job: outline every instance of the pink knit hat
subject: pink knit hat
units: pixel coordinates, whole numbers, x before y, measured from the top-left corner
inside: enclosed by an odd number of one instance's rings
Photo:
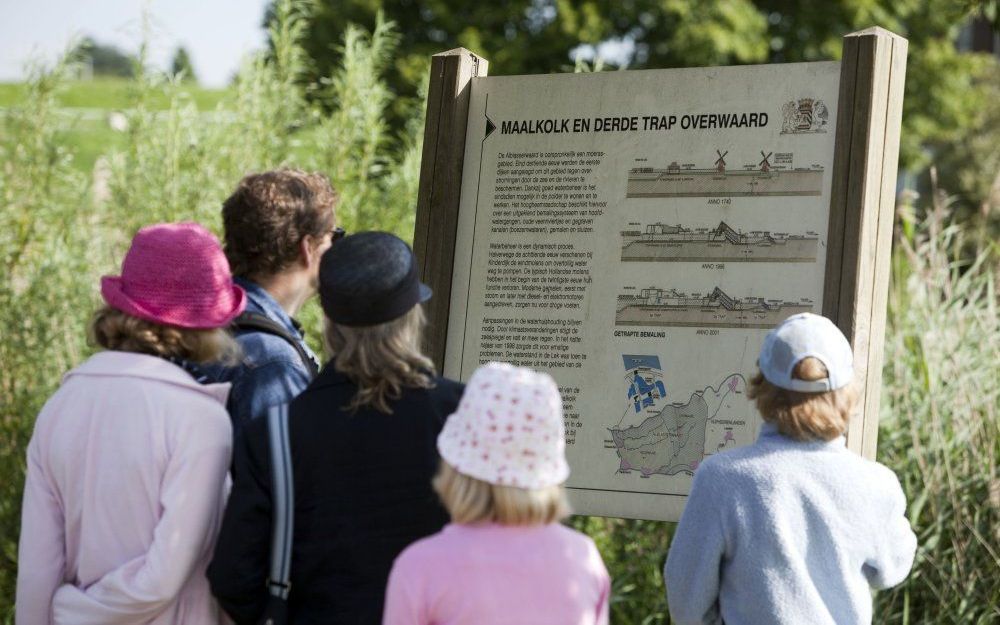
[[[440,456],[460,473],[497,485],[536,489],[562,484],[571,472],[566,461],[562,403],[557,386],[551,376],[528,369],[500,363],[489,363],[476,370],[469,381],[457,411],[449,417],[437,441]]]
[[[244,290],[233,283],[228,262],[216,237],[198,223],[187,222],[175,224],[158,224],[143,228],[136,234],[122,264],[122,276],[102,276],[101,291],[105,302],[112,307],[133,316],[161,324],[196,329],[208,329],[226,326],[245,309],[246,299]]]

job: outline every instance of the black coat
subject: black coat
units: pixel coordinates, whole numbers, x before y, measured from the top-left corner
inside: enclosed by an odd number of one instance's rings
[[[297,625],[314,624],[374,625],[381,622],[386,582],[394,559],[411,542],[440,530],[449,518],[429,484],[440,462],[435,441],[447,417],[456,409],[464,387],[459,383],[438,377],[433,389],[405,389],[388,415],[367,407],[352,414],[344,410],[356,391],[356,386],[329,364],[303,393],[290,404],[289,433],[294,476],[295,516],[289,604],[290,622]],[[268,573],[271,518],[269,453],[266,418],[252,421],[239,438],[234,453],[233,487],[208,575],[212,590],[222,606],[240,625],[256,623],[266,603],[265,581]]]

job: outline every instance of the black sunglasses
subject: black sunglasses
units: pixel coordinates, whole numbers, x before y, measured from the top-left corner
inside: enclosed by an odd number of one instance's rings
[[[334,227],[331,232],[331,243],[335,242],[340,239],[346,236],[346,232],[343,228],[339,227]]]

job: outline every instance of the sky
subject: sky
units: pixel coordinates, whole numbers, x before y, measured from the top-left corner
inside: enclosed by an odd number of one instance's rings
[[[24,76],[24,64],[33,58],[51,63],[75,37],[89,36],[100,43],[113,45],[129,53],[136,52],[142,39],[144,9],[150,16],[151,35],[150,60],[154,67],[168,69],[177,46],[187,47],[199,80],[204,86],[221,87],[228,83],[246,53],[264,47],[265,34],[261,24],[267,0],[0,0],[0,82],[20,81]]]

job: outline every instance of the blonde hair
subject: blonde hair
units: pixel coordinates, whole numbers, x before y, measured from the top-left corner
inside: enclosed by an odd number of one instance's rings
[[[389,402],[400,398],[403,388],[432,388],[434,369],[432,361],[421,352],[420,348],[425,320],[421,306],[417,305],[401,317],[382,324],[366,327],[343,326],[327,319],[324,333],[326,346],[336,370],[346,376],[359,387],[346,409],[353,412],[365,405],[387,414],[393,413]]]
[[[556,522],[568,516],[571,512],[563,486],[559,485],[538,489],[532,489],[495,485],[460,473],[449,464],[442,460],[438,472],[431,483],[454,522],[462,524],[473,524],[483,522],[493,522],[505,525],[535,525]]]
[[[95,312],[90,323],[90,334],[93,342],[105,349],[138,353],[168,358],[177,358],[196,363],[219,362],[230,364],[238,362],[241,350],[238,344],[224,328],[208,329],[191,329],[165,325],[132,316],[108,305]]]
[[[858,393],[853,383],[837,390],[814,393],[799,392],[780,388],[772,384],[759,372],[750,381],[747,396],[755,401],[758,410],[765,421],[775,424],[781,433],[791,438],[802,441],[817,440],[829,441],[845,433],[851,416],[857,404]],[[792,378],[810,381],[820,380],[829,376],[826,367],[816,358],[806,357],[793,368]]]

